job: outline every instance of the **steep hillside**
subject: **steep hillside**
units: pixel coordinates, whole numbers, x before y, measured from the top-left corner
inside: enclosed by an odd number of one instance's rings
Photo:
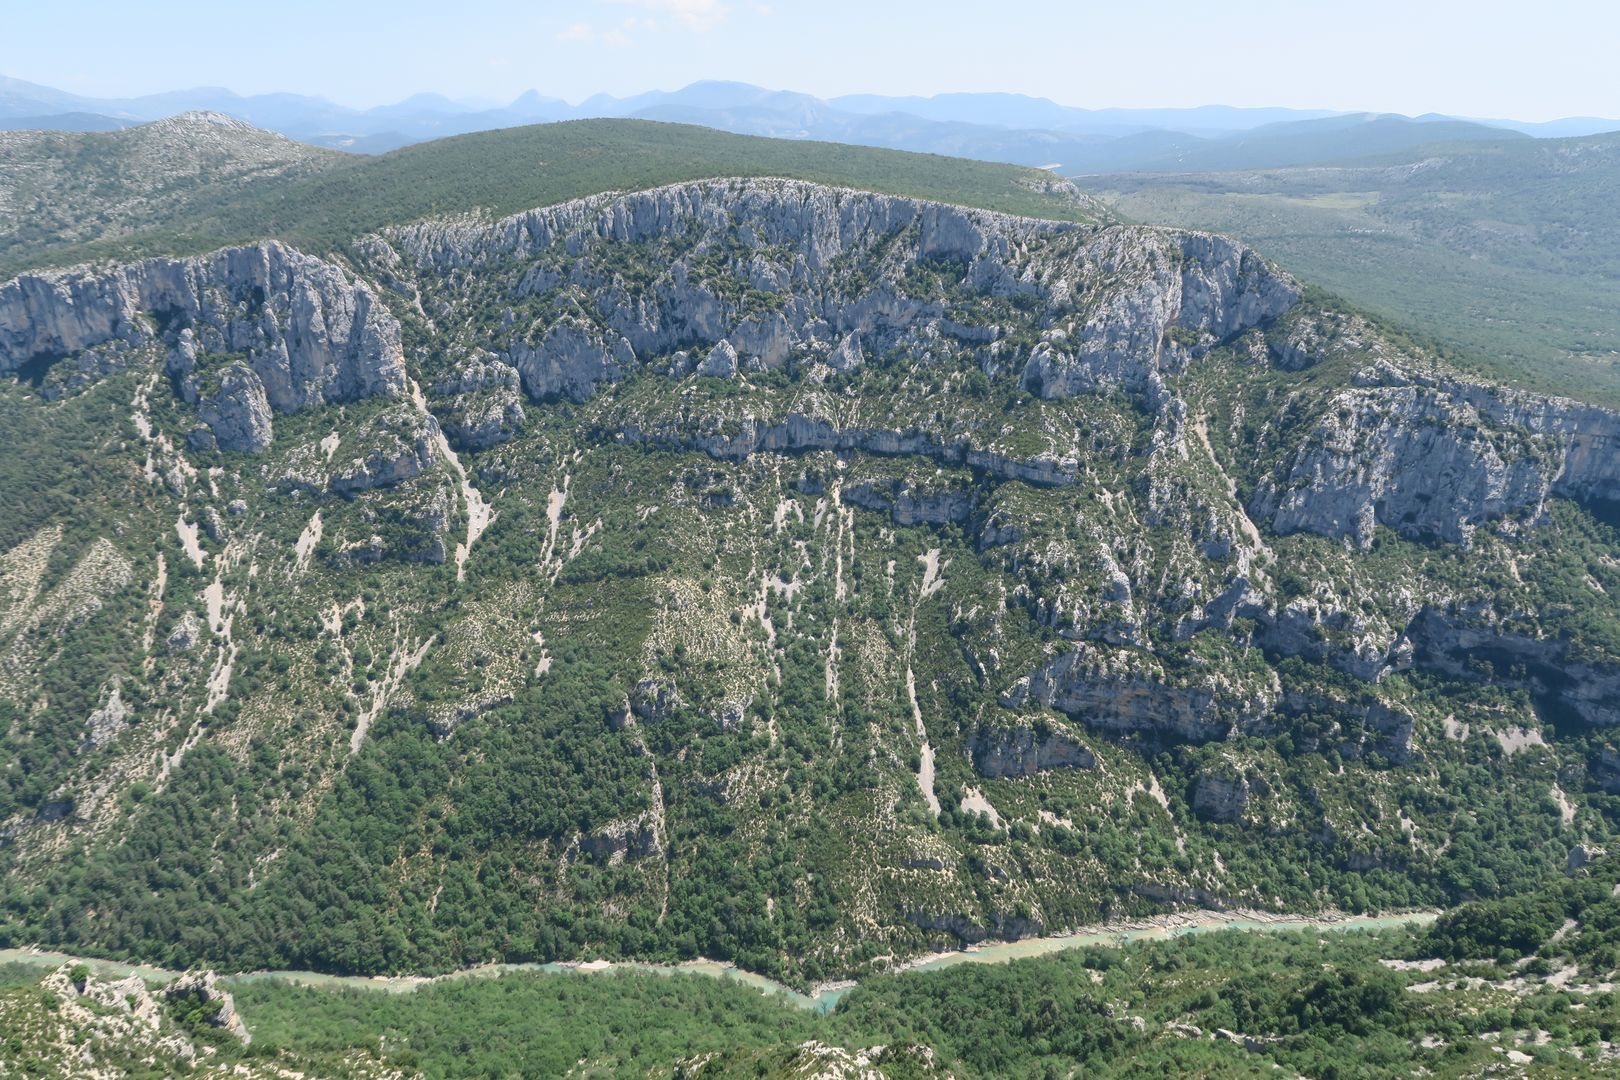
[[[125,130],[74,134],[48,131],[0,131],[0,265],[21,265],[49,250],[93,240],[108,240],[155,227],[178,227],[213,201],[235,197],[250,187],[288,181],[333,167],[347,160],[340,153],[307,146],[216,113],[195,112]]]
[[[299,169],[247,171],[238,182],[195,183],[195,176],[217,174],[221,165],[207,152],[187,158],[202,120],[169,120],[111,135],[0,134],[0,174],[20,175],[16,199],[48,202],[50,227],[0,238],[0,276],[89,260],[200,253],[226,244],[281,238],[321,255],[343,250],[357,235],[438,215],[468,213],[497,216],[611,190],[634,191],[682,181],[732,175],[779,176],[1064,220],[1100,220],[1108,213],[1066,181],[1040,170],[872,148],[738,136],[703,128],[636,120],[577,121],[478,133],[413,146],[375,158],[358,158],[297,144],[244,125],[206,129],[201,146],[219,145],[225,157],[254,162],[274,147],[304,163]],[[166,161],[171,149],[187,164],[162,166],[159,173],[180,172],[183,197],[153,198],[152,165]],[[42,146],[50,177],[70,168],[69,198],[36,180]],[[92,180],[80,193],[81,176]]]
[[[23,275],[0,290],[0,425],[13,434],[0,476],[0,760],[0,937],[166,961],[367,971],[440,969],[497,958],[718,956],[801,983],[858,972],[933,945],[1034,933],[1178,905],[1382,909],[1496,895],[1560,873],[1572,848],[1613,843],[1620,760],[1605,740],[1620,718],[1619,414],[1465,378],[1372,322],[1316,301],[1242,245],[1203,233],[1030,219],[786,180],[728,179],[588,198],[497,220],[466,215],[379,230],[332,262],[274,243],[103,270]]]
[[[1315,283],[1446,343],[1492,373],[1608,404],[1620,403],[1620,306],[1613,302],[1620,277],[1620,214],[1612,194],[1620,183],[1620,135],[1429,147],[1408,156],[1388,156],[1350,166],[1185,175],[1113,176],[1087,181],[1133,218],[1220,230],[1240,237]]]

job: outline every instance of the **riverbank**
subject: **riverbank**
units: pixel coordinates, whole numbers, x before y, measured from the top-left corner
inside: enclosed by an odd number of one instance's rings
[[[937,971],[965,963],[1005,963],[1086,946],[1119,947],[1136,941],[1168,939],[1188,934],[1233,930],[1255,932],[1375,930],[1433,922],[1438,912],[1424,911],[1383,915],[1328,914],[1304,916],[1248,911],[1192,911],[1160,916],[1145,920],[1099,925],[1056,935],[986,943],[918,956],[876,973]],[[859,982],[847,980],[818,985],[808,995],[767,977],[718,961],[699,959],[676,964],[605,960],[551,963],[494,963],[436,976],[344,976],[305,971],[261,971],[221,976],[227,984],[275,979],[302,986],[404,993],[441,982],[518,973],[572,973],[584,975],[623,972],[660,976],[689,975],[729,979],[780,997],[798,1007],[828,1012]],[[84,963],[99,975],[116,979],[136,975],[151,983],[168,982],[182,973],[169,969],[75,956],[47,949],[0,949],[0,964],[19,964],[51,970],[65,963]]]

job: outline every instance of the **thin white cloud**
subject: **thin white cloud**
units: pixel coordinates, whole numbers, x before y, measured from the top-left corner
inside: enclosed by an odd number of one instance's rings
[[[727,18],[731,10],[723,0],[598,0],[616,6],[637,8],[646,14],[630,15],[618,20],[616,25],[602,29],[588,22],[574,22],[557,33],[557,40],[570,43],[595,44],[617,47],[629,46],[636,37],[670,27],[699,32],[713,29]]]
[[[578,22],[571,24],[556,35],[557,40],[568,43],[587,44],[597,44],[616,48],[631,45],[630,31],[637,29],[639,24],[650,28],[654,25],[648,20],[626,19],[621,26],[603,30],[599,30],[588,23]]]
[[[670,18],[686,30],[707,31],[723,23],[729,14],[729,6],[721,0],[613,0],[613,2],[637,7],[656,15]]]

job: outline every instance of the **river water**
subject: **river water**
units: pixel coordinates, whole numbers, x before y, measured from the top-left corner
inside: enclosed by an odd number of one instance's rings
[[[982,944],[965,949],[925,955],[895,967],[895,971],[932,972],[967,963],[1002,963],[1090,946],[1121,946],[1135,941],[1172,939],[1183,935],[1231,930],[1257,932],[1373,930],[1430,923],[1438,916],[1431,912],[1375,916],[1289,917],[1250,913],[1203,912],[1162,917],[1151,922],[1089,929],[1061,935]],[[484,977],[523,972],[591,974],[625,972],[662,976],[691,975],[728,979],[777,996],[796,1006],[827,1013],[857,984],[850,982],[829,985],[807,995],[767,977],[713,960],[694,960],[674,965],[623,961],[614,962],[489,964],[435,977],[395,976],[343,976],[304,971],[267,971],[221,976],[227,984],[277,979],[290,983],[320,988],[343,988],[390,992],[408,992],[446,980]],[[135,973],[152,982],[164,982],[179,974],[173,970],[78,957],[56,952],[16,948],[0,950],[0,963],[53,969],[64,963],[83,962],[102,977],[121,978]]]

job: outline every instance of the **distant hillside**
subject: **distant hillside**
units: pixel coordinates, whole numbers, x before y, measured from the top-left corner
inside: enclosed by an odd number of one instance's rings
[[[700,125],[737,134],[855,144],[1048,168],[1070,176],[1127,171],[1206,171],[1333,163],[1439,141],[1489,141],[1536,136],[1573,136],[1620,128],[1620,121],[1576,117],[1540,123],[1286,108],[1079,108],[1013,93],[955,93],[927,97],[858,94],[829,99],[731,81],[704,80],[670,91],[658,90],[621,97],[600,93],[576,104],[530,90],[506,104],[457,101],[435,94],[416,94],[397,103],[361,110],[306,95],[279,93],[244,96],[213,86],[124,99],[94,99],[0,76],[0,128],[42,127],[57,130],[105,130],[194,110],[217,111],[310,144],[361,154],[382,154],[410,144],[468,133],[582,119],[640,119]]]
[[[232,161],[260,160],[258,169],[243,168],[235,183],[209,186],[181,185],[172,197],[152,179],[177,170],[194,178],[206,167],[175,149],[162,137],[173,120],[108,136],[0,136],[0,171],[29,178],[0,191],[0,199],[24,206],[42,186],[29,172],[42,147],[52,147],[47,177],[72,166],[82,178],[83,197],[52,201],[54,219],[44,226],[16,214],[13,234],[0,234],[0,276],[25,268],[160,253],[183,254],[265,237],[281,238],[312,249],[335,250],[368,231],[436,215],[476,212],[501,215],[610,190],[633,191],[681,181],[728,176],[778,176],[1058,220],[1094,220],[1103,214],[1099,204],[1057,176],[1035,169],[862,147],[739,136],[697,127],[630,120],[595,120],[483,132],[412,146],[376,158],[357,158],[295,144],[244,125],[218,126],[214,152]],[[130,226],[107,239],[79,242],[106,231],[107,214],[122,215]],[[264,147],[294,147],[273,165]]]
[[[240,195],[246,188],[291,181],[348,160],[340,153],[304,145],[216,113],[188,113],[162,121],[113,132],[0,131],[0,266],[25,264],[42,253],[90,240],[116,245],[133,232],[183,221],[203,208]]]
[[[1467,121],[1418,119],[1382,114],[1356,114],[1277,123],[1214,138],[1198,138],[1160,131],[1115,140],[1063,169],[1066,175],[1112,171],[1193,172],[1287,167],[1299,165],[1340,163],[1442,142],[1469,142],[1530,141],[1526,135]]]
[[[1620,401],[1620,306],[1615,303],[1620,273],[1620,134],[1579,138],[1431,146],[1335,168],[1300,168],[1191,174],[1121,175],[1093,178],[1086,186],[1113,195],[1121,212],[1140,220],[1214,229],[1240,236],[1297,272],[1362,306],[1414,326],[1507,372],[1577,396]]]
[[[0,130],[15,131],[63,132],[100,132],[115,131],[134,126],[131,121],[90,112],[75,111],[34,116],[0,117]]]

